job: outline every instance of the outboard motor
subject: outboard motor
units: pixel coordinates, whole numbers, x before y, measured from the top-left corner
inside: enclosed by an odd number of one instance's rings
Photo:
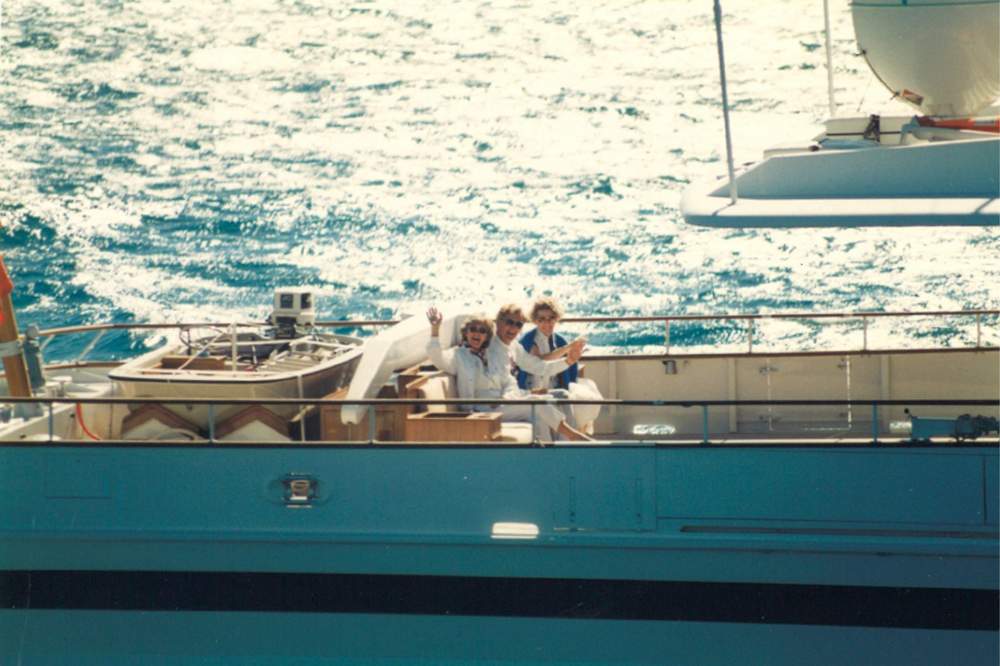
[[[313,327],[316,319],[314,294],[311,289],[298,287],[277,289],[274,294],[274,309],[267,321],[275,328],[275,337],[279,338],[292,339],[299,337]]]
[[[980,436],[987,435],[991,433],[996,434],[1000,429],[1000,425],[997,418],[979,415],[975,416],[965,414],[958,417],[955,423],[955,437],[960,440],[969,439],[975,439]]]
[[[988,416],[964,414],[956,418],[930,418],[918,417],[905,410],[910,418],[910,431],[911,439],[915,441],[926,441],[933,437],[953,437],[957,441],[974,440],[981,436],[998,433],[1000,426],[997,418]]]

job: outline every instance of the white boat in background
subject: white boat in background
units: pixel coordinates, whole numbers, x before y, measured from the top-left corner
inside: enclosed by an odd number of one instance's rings
[[[1000,5],[995,1],[953,0],[858,0],[851,5],[859,48],[877,77],[896,97],[912,105],[923,115],[902,117],[873,116],[829,119],[818,137],[765,150],[763,159],[733,172],[732,178],[693,187],[682,196],[681,213],[690,224],[719,227],[808,227],[1000,225],[1000,108],[992,105],[1000,94]]]

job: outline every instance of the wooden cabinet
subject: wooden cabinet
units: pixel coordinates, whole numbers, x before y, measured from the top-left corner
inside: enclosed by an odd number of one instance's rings
[[[369,419],[368,414],[357,424],[346,424],[341,421],[341,405],[323,405],[319,407],[320,439],[324,441],[341,442],[365,442],[370,441]],[[409,408],[405,405],[379,405],[374,407],[375,419],[375,440],[380,441],[401,441],[404,437],[404,425]],[[394,387],[387,386],[380,391],[378,398],[397,398]],[[347,387],[329,394],[326,398],[335,400],[344,399],[347,393]]]
[[[425,362],[402,370],[397,375],[397,392],[400,398],[414,398],[419,397],[410,385],[419,385],[419,380],[423,379],[430,376],[441,374],[431,363]]]
[[[424,412],[417,414],[410,414],[406,417],[405,428],[405,439],[410,442],[444,442],[459,443],[492,442],[500,438],[501,420],[502,414],[498,412]]]

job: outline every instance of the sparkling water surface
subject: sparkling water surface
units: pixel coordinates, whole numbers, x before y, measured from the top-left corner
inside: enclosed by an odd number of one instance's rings
[[[998,307],[1000,232],[995,228],[807,230],[714,230],[685,225],[678,211],[680,195],[688,183],[718,177],[726,169],[711,1],[353,2],[3,0],[0,100],[0,243],[14,281],[19,323],[46,327],[113,321],[248,320],[266,316],[274,287],[306,284],[318,288],[320,318],[386,318],[436,302],[497,303],[551,293],[576,315],[625,315],[936,309]],[[810,139],[828,113],[821,3],[797,0],[725,1],[727,62],[737,162],[755,160],[766,145]],[[847,2],[832,4],[836,93],[840,115],[908,114],[871,75],[856,50]],[[629,327],[585,327],[593,345],[636,348],[662,341],[662,324]],[[969,343],[975,328],[951,319],[920,327],[886,323],[883,333],[949,344]],[[712,345],[739,341],[746,331],[733,325],[675,327],[677,342]],[[834,342],[841,332],[819,332],[813,322],[772,324],[773,338],[812,345]],[[141,342],[111,335],[99,350],[114,356]]]

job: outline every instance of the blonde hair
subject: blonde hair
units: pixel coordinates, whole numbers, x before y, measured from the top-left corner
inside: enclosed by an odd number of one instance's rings
[[[518,321],[525,322],[528,320],[521,306],[511,303],[502,306],[497,313],[496,318],[497,326],[505,318],[510,318]]]
[[[461,333],[463,342],[466,342],[466,335],[468,327],[473,324],[482,324],[487,329],[486,338],[483,344],[483,347],[487,347],[492,339],[494,332],[493,322],[488,319],[485,314],[477,314],[466,318],[461,328]]]
[[[531,320],[536,321],[541,310],[550,310],[554,315],[557,320],[562,318],[564,313],[561,307],[555,299],[550,297],[541,297],[536,299],[532,307],[531,314]]]

